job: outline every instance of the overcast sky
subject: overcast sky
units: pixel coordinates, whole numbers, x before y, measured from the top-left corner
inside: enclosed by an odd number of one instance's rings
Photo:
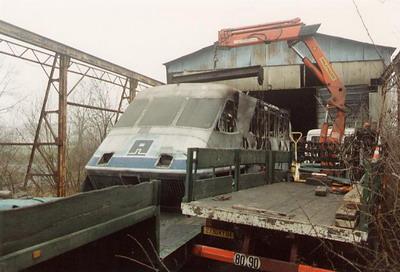
[[[128,68],[160,80],[165,81],[165,69],[163,63],[209,45],[217,40],[217,33],[219,29],[300,17],[307,24],[322,23],[319,32],[368,42],[369,39],[356,11],[352,0],[245,0],[204,0],[200,1],[178,0],[111,0],[0,0],[0,18],[6,21],[69,45]],[[370,33],[377,44],[399,47],[400,42],[400,21],[398,15],[400,8],[400,0],[356,0]]]

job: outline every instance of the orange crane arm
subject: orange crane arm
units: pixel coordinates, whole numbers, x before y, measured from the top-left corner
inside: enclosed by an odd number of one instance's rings
[[[330,99],[327,102],[327,107],[333,107],[337,109],[333,127],[330,135],[328,137],[328,128],[327,115],[321,129],[320,142],[331,142],[340,143],[345,131],[345,108],[346,88],[336,73],[331,64],[324,54],[315,38],[311,36],[306,36],[300,40],[306,45],[317,64],[313,64],[310,59],[301,55],[296,48],[292,46],[289,41],[289,45],[301,58],[306,67],[312,71],[320,81],[323,84],[327,87],[331,95]]]
[[[312,71],[315,75],[328,89],[331,94],[327,107],[333,107],[337,109],[336,115],[331,134],[328,136],[328,124],[326,119],[321,129],[321,133],[320,142],[333,142],[340,143],[344,134],[345,124],[345,106],[346,88],[334,70],[331,63],[326,57],[324,53],[321,49],[318,43],[313,36],[319,27],[319,25],[304,25],[299,18],[295,19],[266,24],[220,30],[218,34],[218,45],[224,47],[235,47],[263,43],[267,43],[284,40],[288,42],[289,46],[300,56],[306,67]],[[315,61],[315,64],[309,59],[301,54],[293,45],[301,40],[308,48]]]
[[[233,47],[256,44],[268,41],[290,40],[294,40],[298,38],[300,34],[302,24],[300,18],[295,18],[295,19],[286,21],[282,21],[271,23],[259,25],[248,26],[244,27],[223,29],[218,32],[218,42],[220,46]]]

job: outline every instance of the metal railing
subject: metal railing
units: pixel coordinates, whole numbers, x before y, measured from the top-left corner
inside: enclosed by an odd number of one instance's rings
[[[268,184],[276,181],[276,176],[278,169],[274,169],[277,164],[287,164],[287,168],[284,172],[289,171],[292,158],[292,153],[287,151],[264,151],[233,149],[190,148],[187,153],[187,163],[185,187],[185,195],[182,202],[188,202],[200,199],[228,193],[254,187]]]

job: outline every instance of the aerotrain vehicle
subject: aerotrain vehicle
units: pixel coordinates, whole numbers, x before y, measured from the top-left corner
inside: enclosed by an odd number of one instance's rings
[[[84,191],[120,184],[133,184],[154,179],[161,179],[161,204],[172,205],[179,204],[184,192],[184,184],[186,169],[186,152],[189,147],[262,149],[271,150],[290,150],[290,125],[288,112],[250,96],[231,87],[222,84],[208,83],[185,83],[159,86],[147,89],[139,93],[88,162],[86,168],[88,176],[83,185]]]

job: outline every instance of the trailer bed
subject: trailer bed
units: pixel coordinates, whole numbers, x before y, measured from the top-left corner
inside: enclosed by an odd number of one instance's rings
[[[99,190],[82,193],[48,202],[24,207],[2,210],[0,212],[0,271],[19,271],[39,264],[61,255],[79,248],[125,229],[130,228],[142,222],[149,222],[143,231],[150,233],[144,238],[149,238],[158,246],[157,224],[152,223],[159,220],[158,194],[159,182],[149,182],[135,185],[109,187]]]
[[[300,183],[286,182],[280,182],[238,191],[229,194],[206,198],[195,201],[184,203],[181,206],[183,214],[197,217],[210,219],[274,230],[326,239],[348,243],[359,243],[367,239],[367,233],[361,230],[335,227],[335,215],[338,208],[343,202],[343,195],[329,194],[323,197],[314,195],[315,186]]]

